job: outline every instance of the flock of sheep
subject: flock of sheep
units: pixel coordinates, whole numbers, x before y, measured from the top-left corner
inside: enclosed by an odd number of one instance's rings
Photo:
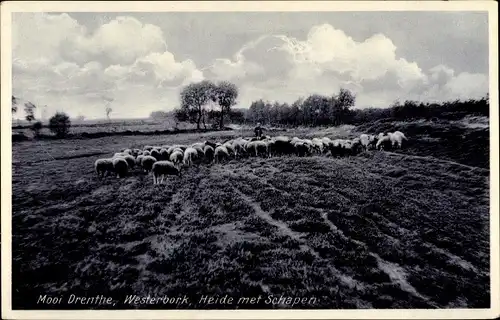
[[[337,157],[353,155],[370,149],[385,150],[402,147],[402,142],[407,139],[403,133],[398,130],[392,133],[375,135],[361,134],[359,138],[349,140],[339,139],[332,140],[328,137],[308,139],[300,139],[296,137],[279,136],[275,137],[264,136],[260,138],[238,138],[225,141],[221,143],[208,141],[195,143],[191,145],[176,145],[146,146],[142,149],[125,149],[109,158],[96,160],[95,169],[99,178],[115,173],[119,178],[127,175],[130,169],[138,166],[143,172],[152,173],[154,184],[162,183],[167,175],[181,176],[181,168],[189,167],[195,163],[217,163],[234,158],[253,156],[267,157],[289,155],[306,156],[316,154],[330,155]]]

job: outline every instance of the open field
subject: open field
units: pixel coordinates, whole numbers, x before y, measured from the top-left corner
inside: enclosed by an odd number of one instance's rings
[[[174,119],[157,120],[147,119],[125,119],[123,120],[113,120],[109,121],[105,120],[100,120],[73,121],[71,126],[70,133],[77,135],[84,133],[92,134],[97,133],[109,133],[129,131],[135,131],[148,132],[168,130],[173,130],[176,126]],[[25,121],[19,125],[14,120],[13,132],[20,133],[31,134],[30,125]],[[183,123],[176,124],[178,129],[192,129],[196,128],[196,125],[191,123],[181,122]],[[41,129],[40,134],[45,135],[50,135],[52,134],[47,126],[49,124],[44,122],[44,127]]]
[[[460,124],[393,124],[393,128],[405,128],[410,141],[408,147],[396,153],[371,151],[350,158],[333,158],[324,156],[241,159],[214,165],[204,164],[186,169],[181,177],[169,177],[166,185],[152,185],[152,178],[136,171],[125,179],[108,178],[98,181],[93,168],[94,161],[126,147],[141,147],[148,144],[184,143],[214,139],[222,140],[252,133],[242,130],[183,135],[107,137],[96,139],[30,141],[13,144],[13,308],[41,308],[36,302],[40,294],[56,296],[74,294],[88,297],[99,294],[114,296],[119,303],[113,308],[145,308],[149,307],[122,303],[126,294],[189,296],[191,303],[178,308],[284,308],[292,306],[267,304],[265,300],[253,305],[208,305],[198,303],[200,295],[263,296],[284,296],[317,297],[316,304],[296,304],[294,308],[489,308],[489,171],[483,155],[477,154],[485,142],[471,132],[484,134],[482,126],[469,132]],[[314,136],[351,137],[372,130],[383,130],[391,124],[374,124],[360,128],[351,127],[286,130],[288,136],[310,137]],[[460,132],[463,147],[474,148],[470,139],[476,139],[480,149],[472,150],[482,160],[461,159],[455,145],[442,143],[453,140],[445,132]],[[56,305],[45,307],[59,309],[88,307]],[[166,308],[159,304],[150,308]]]

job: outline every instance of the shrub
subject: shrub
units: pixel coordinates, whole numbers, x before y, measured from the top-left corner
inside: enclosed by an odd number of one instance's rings
[[[50,118],[49,125],[49,127],[50,131],[54,133],[57,137],[62,138],[66,136],[69,132],[69,130],[71,126],[71,122],[69,118],[69,116],[62,112],[57,112],[54,116]]]
[[[41,121],[39,121],[35,122],[31,127],[31,129],[34,133],[36,137],[37,136],[38,137],[40,133],[41,128],[42,130],[42,125]]]

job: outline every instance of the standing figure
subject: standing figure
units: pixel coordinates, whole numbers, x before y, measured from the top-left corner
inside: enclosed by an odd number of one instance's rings
[[[261,128],[261,124],[259,123],[257,123],[257,125],[254,130],[255,134],[256,137],[260,139],[261,139],[262,133],[263,133],[263,129]]]

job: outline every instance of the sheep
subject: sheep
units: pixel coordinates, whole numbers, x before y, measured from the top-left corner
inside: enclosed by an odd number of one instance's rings
[[[142,159],[145,157],[142,155],[138,155],[136,159],[135,160],[136,167],[137,166],[141,168],[142,168]]]
[[[233,149],[235,150],[235,154],[238,155],[244,155],[246,152],[245,148],[245,144],[249,141],[242,138],[237,138],[239,139],[234,140],[232,144]]]
[[[178,150],[182,152],[183,154],[186,148],[185,146],[179,145],[174,145],[172,146],[168,149],[167,150],[169,155],[171,155],[174,151]]]
[[[257,140],[255,141],[249,141],[251,142],[247,143],[246,148],[247,152],[251,153],[255,153],[256,158],[259,154],[266,156],[268,155],[268,147],[267,143],[262,141]]]
[[[108,175],[109,174],[114,172],[113,161],[113,159],[109,158],[106,158],[102,159],[97,159],[95,162],[94,166],[98,177],[103,177]]]
[[[120,158],[125,159],[125,160],[130,168],[133,169],[135,165],[136,164],[135,159],[132,155],[126,155],[124,156],[114,156],[113,159],[118,158]]]
[[[318,138],[313,138],[311,142],[313,146],[313,147],[319,154],[323,153],[324,146],[322,140]]]
[[[332,142],[332,140],[331,139],[327,137],[322,137],[324,138],[321,138],[322,143],[326,146],[330,145]]]
[[[205,154],[205,153],[202,147],[197,145],[198,146],[193,147],[191,147],[197,151],[197,159],[202,160],[204,158]]]
[[[214,163],[222,162],[221,161],[223,158],[228,159],[230,156],[228,151],[226,147],[222,146],[217,146],[214,151]]]
[[[207,146],[207,145],[213,148],[214,150],[217,146],[217,144],[215,142],[209,141],[208,140],[204,142],[204,145]]]
[[[383,136],[380,138],[378,140],[376,144],[376,149],[379,150],[389,150],[392,145],[391,137],[388,134],[387,136]]]
[[[197,149],[195,148],[199,148],[203,150],[204,146],[205,148],[205,143],[203,142],[197,142],[199,143],[195,143],[191,145],[191,147]]]
[[[350,155],[355,155],[361,152],[362,150],[362,146],[361,142],[359,138],[355,138],[349,141],[349,146],[348,151],[350,151]]]
[[[345,154],[344,143],[345,145],[345,140],[341,139],[334,139],[330,145],[330,152],[332,156],[336,157],[340,157],[344,155]]]
[[[113,156],[113,158],[116,157],[124,157],[128,155],[129,155],[129,154],[121,152],[117,152],[119,153],[115,153]]]
[[[394,133],[390,133],[388,134],[390,138],[391,142],[391,146],[394,148],[395,146],[399,148],[403,147],[402,146],[402,142],[403,140],[407,140],[406,136],[401,132],[399,131],[395,131]]]
[[[371,143],[374,139],[375,137],[371,135],[365,134],[361,134],[359,138],[361,142],[361,144],[364,150],[366,151],[368,150]]]
[[[112,160],[112,162],[114,170],[117,175],[118,178],[124,177],[127,175],[129,167],[127,162],[124,158],[118,157],[117,157]]]
[[[224,146],[227,150],[229,155],[232,156],[236,157],[236,152],[232,145],[232,141],[228,141],[221,145]]]
[[[268,135],[264,135],[260,137],[260,140],[269,140],[272,138]]]
[[[151,170],[154,163],[157,162],[156,158],[155,158],[151,156],[143,156],[141,163],[141,165],[143,169],[146,173],[149,173]]]
[[[151,151],[154,147],[155,146],[146,145],[148,146],[144,146],[143,151]]]
[[[311,154],[311,150],[309,145],[306,143],[302,141],[297,141],[293,144],[295,151],[295,153],[300,157],[304,156],[309,155]]]
[[[157,162],[159,160],[161,160],[161,155],[159,151],[160,150],[158,150],[154,148],[154,149],[151,150],[151,154],[150,155],[155,158],[156,158]]]
[[[174,150],[170,156],[169,160],[175,164],[175,165],[179,166],[182,162],[184,158],[184,154],[179,150]]]
[[[276,141],[272,140],[273,139],[269,140],[266,139],[261,141],[264,142],[267,144],[267,155],[269,158],[273,155],[275,154],[275,147]]]
[[[330,138],[326,137],[320,138],[323,145],[323,153],[326,154],[330,151],[331,154],[331,150],[333,143],[333,142]]]
[[[206,145],[203,150],[205,155],[205,158],[209,161],[207,162],[212,162],[214,158],[214,152],[215,152],[213,147],[209,145]]]
[[[268,143],[268,150],[271,155],[276,156],[280,156],[289,154],[293,154],[295,151],[295,149],[292,142],[293,140],[286,136],[278,136],[272,139],[274,140],[270,143]]]
[[[136,157],[142,154],[142,150],[135,148],[133,149],[132,150],[132,156]]]
[[[188,166],[192,166],[193,164],[193,160],[197,158],[198,153],[196,150],[196,149],[190,147],[185,150],[183,160],[184,165]]]
[[[145,151],[142,152],[142,155],[145,156],[150,156],[151,155],[150,151],[145,150]]]
[[[181,177],[181,167],[176,167],[176,165],[170,161],[158,161],[153,164],[152,168],[153,184],[162,184],[166,175],[173,175]],[[161,176],[161,181],[160,179]]]
[[[168,150],[164,148],[162,148],[159,153],[160,153],[160,157],[161,159],[159,160],[168,160],[169,158]]]

